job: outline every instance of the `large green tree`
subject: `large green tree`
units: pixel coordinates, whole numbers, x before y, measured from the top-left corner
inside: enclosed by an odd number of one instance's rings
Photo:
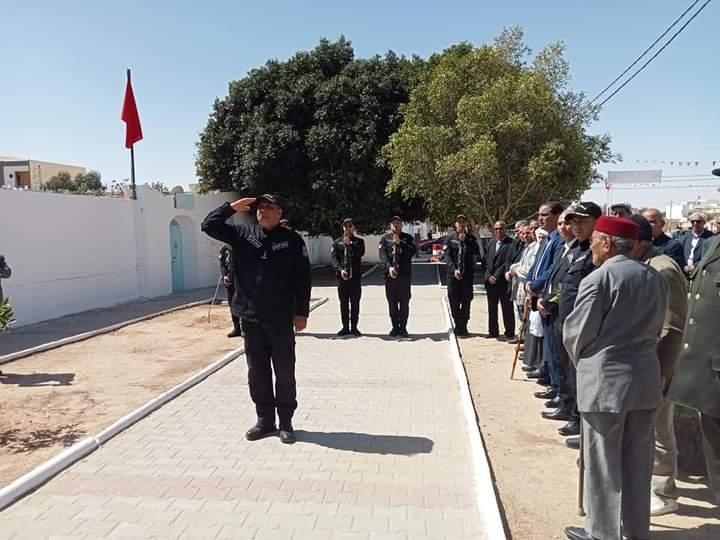
[[[610,159],[609,136],[588,134],[587,129],[598,111],[589,105],[584,95],[568,91],[569,67],[563,56],[564,46],[559,42],[540,51],[528,64],[529,48],[524,44],[522,29],[506,29],[492,44],[477,47],[464,42],[432,56],[404,111],[406,120],[384,149],[384,154],[394,173],[387,190],[410,198],[423,197],[431,217],[438,223],[451,223],[458,212],[463,212],[477,222],[487,224],[499,219],[512,220],[530,215],[545,198],[574,199],[589,187],[596,175],[595,164]]]
[[[368,59],[356,59],[350,42],[342,38],[335,42],[324,40],[311,52],[300,52],[287,61],[270,61],[263,67],[252,71],[244,78],[230,83],[228,96],[215,102],[207,125],[200,137],[196,164],[202,190],[236,190],[243,193],[277,192],[285,202],[286,214],[294,227],[312,234],[337,234],[342,217],[352,216],[360,230],[368,233],[382,230],[392,214],[399,213],[408,220],[424,218],[424,210],[417,198],[385,193],[391,172],[380,156],[382,148],[401,124],[400,106],[409,100],[410,93],[423,67],[422,60],[399,57],[391,52]]]

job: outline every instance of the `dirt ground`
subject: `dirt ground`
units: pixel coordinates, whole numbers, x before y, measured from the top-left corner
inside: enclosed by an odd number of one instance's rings
[[[462,340],[460,345],[483,435],[501,504],[512,538],[516,540],[544,540],[564,538],[563,529],[569,525],[583,525],[583,519],[577,516],[577,452],[567,448],[556,430],[565,423],[541,419],[544,402],[532,396],[540,387],[524,378],[518,364],[514,381],[509,379],[515,346],[478,336]],[[678,483],[680,510],[676,513],[652,519],[652,538],[660,540],[715,540],[720,538],[720,510],[710,503],[711,497],[702,477],[684,477]],[[486,299],[477,295],[472,305],[471,333],[487,333]]]
[[[225,336],[232,326],[226,304],[212,307],[211,320],[208,324],[208,305],[190,308],[126,327],[115,332],[28,357],[2,366],[3,374],[0,378],[0,487],[7,484],[81,438],[95,434],[123,416],[217,360],[226,353],[242,345],[242,338],[229,339]]]

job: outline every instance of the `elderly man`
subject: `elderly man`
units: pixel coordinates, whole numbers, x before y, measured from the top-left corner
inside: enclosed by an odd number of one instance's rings
[[[691,229],[681,236],[679,240],[683,248],[685,263],[683,269],[686,275],[690,276],[701,259],[704,252],[704,245],[707,239],[711,238],[713,234],[705,228],[706,217],[701,213],[695,212],[688,217],[691,225]]]
[[[680,269],[684,268],[686,261],[682,245],[676,240],[672,238],[664,232],[665,221],[663,213],[659,210],[655,208],[645,208],[639,213],[651,225],[652,233],[652,245],[657,248],[658,252],[667,255],[677,263]]]
[[[505,339],[513,339],[515,335],[515,317],[512,304],[509,285],[506,279],[506,272],[510,266],[514,240],[506,234],[506,226],[503,221],[499,221],[494,224],[494,239],[489,242],[486,258],[485,284],[488,308],[488,333],[487,337],[501,339],[499,335],[498,310],[498,303],[500,303],[503,318]]]
[[[574,310],[565,320],[563,340],[570,359],[577,366],[578,406],[582,418],[587,514],[585,528],[569,527],[564,530],[570,540],[622,540],[621,525],[624,533],[634,539],[649,539],[650,505],[654,412],[662,401],[660,368],[656,347],[666,312],[666,288],[663,278],[656,270],[629,257],[638,237],[638,225],[622,218],[603,216],[596,221],[590,248],[596,269],[581,282]]]
[[[686,280],[680,268],[670,257],[661,253],[651,242],[653,235],[651,224],[642,216],[636,215],[631,218],[639,227],[638,241],[631,255],[635,259],[642,261],[658,271],[665,281],[667,289],[667,307],[661,337],[657,347],[663,385],[663,395],[667,394],[676,361],[681,350],[683,330],[687,313]],[[655,420],[655,451],[651,500],[651,516],[657,516],[676,511],[679,505],[676,501],[675,484],[677,473],[677,459],[678,453],[674,429],[674,404],[665,398],[657,413]]]
[[[675,370],[668,397],[673,401],[700,411],[700,416],[703,435],[703,446],[708,474],[716,503],[720,506],[720,332],[718,332],[718,320],[720,320],[720,235],[708,242],[705,256],[698,264],[692,277],[688,313],[680,355]]]

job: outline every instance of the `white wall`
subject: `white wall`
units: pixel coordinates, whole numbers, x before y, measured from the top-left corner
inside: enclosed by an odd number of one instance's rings
[[[174,209],[174,196],[165,196],[145,186],[138,186],[138,200],[72,195],[27,191],[0,190],[0,253],[4,254],[13,272],[12,277],[3,281],[4,294],[11,298],[18,326],[32,323],[86,310],[105,307],[143,297],[163,296],[172,292],[169,228],[173,218],[180,224],[183,236],[185,289],[216,285],[219,273],[218,256],[220,244],[200,232],[200,223],[207,213],[227,200],[233,199],[232,193],[193,197],[194,209]]]
[[[135,242],[132,224],[133,206],[130,200],[88,197],[25,191],[0,190],[0,248],[13,272],[11,278],[2,282],[5,295],[11,298],[18,326],[67,314],[130,300],[138,296]]]
[[[3,182],[4,186],[9,187],[17,187],[17,179],[16,172],[25,172],[29,170],[27,166],[7,166],[7,165],[3,167]],[[12,177],[9,176],[12,175]]]

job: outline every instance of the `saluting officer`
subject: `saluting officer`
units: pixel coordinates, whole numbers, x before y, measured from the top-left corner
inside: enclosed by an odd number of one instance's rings
[[[393,216],[390,221],[391,231],[382,236],[378,247],[380,261],[384,264],[385,272],[385,288],[392,328],[389,335],[395,337],[409,337],[406,326],[409,313],[409,302],[411,295],[411,278],[412,258],[416,252],[414,238],[409,234],[402,232],[402,219],[398,216]]]
[[[282,205],[276,196],[266,194],[259,197],[246,197],[231,203],[225,203],[208,214],[201,226],[201,230],[213,238],[231,245],[233,252],[235,292],[231,309],[242,321],[251,397],[256,406],[257,422],[245,435],[248,440],[253,441],[275,432],[275,411],[279,418],[280,439],[284,443],[294,443],[295,439],[291,419],[297,406],[295,371],[295,336],[293,330],[302,331],[307,325],[311,287],[310,266],[305,243],[297,233],[278,225],[282,216]],[[236,212],[247,212],[255,202],[257,224],[232,225],[225,222]],[[273,392],[273,368],[275,373],[275,391]]]
[[[233,313],[232,305],[235,289],[233,276],[234,272],[232,258],[232,250],[226,245],[222,245],[219,255],[223,285],[225,286],[233,325],[233,330],[226,336],[230,338],[243,336],[239,317]]]
[[[468,231],[466,218],[463,214],[456,216],[455,231],[449,235],[446,241],[445,258],[447,262],[447,276],[448,296],[455,328],[455,335],[462,337],[469,336],[467,326],[470,316],[470,305],[473,298],[473,288],[474,266],[476,258],[479,254],[479,248],[475,236]]]
[[[359,311],[361,295],[361,260],[365,253],[365,244],[363,239],[354,235],[355,227],[351,218],[345,218],[342,223],[343,235],[334,242],[331,248],[331,260],[336,271],[338,294],[340,305],[342,328],[336,335],[341,336],[352,335],[357,336],[362,335],[358,328]]]

